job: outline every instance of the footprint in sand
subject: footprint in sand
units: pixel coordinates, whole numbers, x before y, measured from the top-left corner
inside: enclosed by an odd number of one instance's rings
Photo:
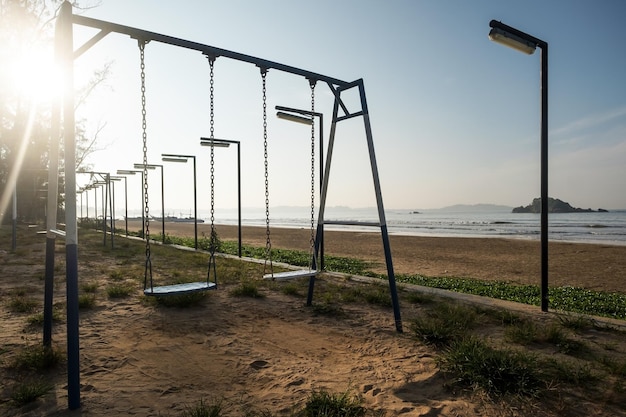
[[[249,366],[257,370],[265,368],[269,366],[269,364],[267,361],[261,360],[255,360],[257,361],[253,361]]]

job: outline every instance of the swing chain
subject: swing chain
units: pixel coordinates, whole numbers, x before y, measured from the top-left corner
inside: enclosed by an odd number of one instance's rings
[[[313,257],[315,256],[314,252],[315,240],[314,227],[315,205],[315,125],[314,121],[315,113],[315,92],[316,80],[310,80],[311,96],[311,213],[310,236],[310,247],[313,254],[311,261],[315,263]]]
[[[217,249],[217,236],[214,223],[214,200],[215,196],[214,191],[214,148],[213,144],[214,134],[214,67],[215,57],[212,56],[208,57],[210,66],[210,137],[211,141],[210,158],[210,187],[211,209],[210,216],[211,226],[210,245],[209,249],[212,256]]]
[[[266,83],[267,68],[261,68],[262,84],[263,115],[263,130],[264,152],[264,162],[265,200],[266,228],[265,268],[267,265],[268,260],[269,260],[271,272],[273,276],[273,265],[271,257],[270,221],[269,206],[269,182],[268,163],[267,120],[267,106]]]
[[[144,195],[144,204],[145,232],[146,247],[145,251],[147,260],[150,260],[150,251],[149,212],[148,184],[147,161],[147,127],[146,94],[145,71],[145,49],[146,41],[139,41],[140,55],[141,83],[141,99],[142,129],[143,151],[143,177],[144,181],[143,185]]]

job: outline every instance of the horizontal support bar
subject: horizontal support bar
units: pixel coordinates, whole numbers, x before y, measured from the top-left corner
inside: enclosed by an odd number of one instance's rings
[[[337,225],[358,226],[377,227],[381,227],[381,223],[377,222],[351,221],[331,220],[324,220],[323,224],[326,225]]]
[[[252,63],[262,69],[275,69],[280,71],[302,76],[310,80],[314,80],[321,81],[340,86],[349,85],[348,82],[331,77],[271,61],[211,46],[170,36],[157,33],[100,20],[73,14],[72,19],[73,23],[84,26],[100,29],[104,31],[129,35],[132,38],[143,41],[155,41],[201,52],[209,57],[224,57],[244,62]]]
[[[349,119],[355,117],[361,116],[365,113],[363,111],[359,111],[359,112],[354,113],[343,116],[337,117],[336,120],[337,122]]]

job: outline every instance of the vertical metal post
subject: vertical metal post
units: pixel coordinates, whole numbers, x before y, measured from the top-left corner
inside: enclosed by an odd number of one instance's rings
[[[43,326],[43,345],[50,348],[52,341],[52,327],[54,280],[55,258],[55,241],[56,237],[50,230],[56,228],[57,212],[58,201],[59,155],[61,124],[61,107],[62,105],[60,97],[55,97],[53,102],[51,113],[51,123],[49,143],[50,154],[49,158],[48,181],[46,219],[46,245],[45,268],[44,299]],[[61,29],[60,24],[56,27],[55,52],[55,65],[62,66],[62,61],[67,57],[63,55],[64,41],[60,33]]]
[[[65,152],[65,193],[67,205],[66,210],[66,254],[67,322],[68,406],[71,411],[80,407],[79,333],[78,284],[78,243],[76,213],[76,184],[75,127],[73,84],[73,45],[72,4],[66,0],[61,7],[57,24],[57,35],[60,39],[58,45],[61,50],[63,64],[61,69],[63,74],[63,115],[64,127],[63,132]]]
[[[161,171],[161,179],[162,205],[162,243],[165,244],[165,222],[164,201],[164,169],[163,165],[157,165],[160,167]]]
[[[378,172],[368,109],[365,94],[363,81],[361,78],[358,82],[363,114],[364,125],[366,134],[371,166],[378,209],[379,220],[380,224],[388,275],[389,284],[394,314],[396,330],[399,332],[403,332],[398,298],[390,245],[383,203],[382,194]]]
[[[97,192],[98,187],[95,185],[94,186],[94,212],[95,212],[94,216],[95,222],[94,221],[96,230],[97,230],[98,226],[98,222],[97,215],[98,211],[97,209],[98,205]]]
[[[323,114],[319,112],[319,126],[320,132],[319,137],[320,145],[319,167],[320,177],[320,200],[321,196],[324,177],[323,168],[324,170],[324,147],[323,140],[324,136],[323,123]],[[322,272],[325,268],[324,261],[324,225],[322,224],[320,228],[318,224],[318,228],[321,229],[317,239],[320,239],[319,248],[319,257],[320,269]]]
[[[123,175],[124,183],[125,203],[125,235],[127,238],[128,234],[128,213],[127,194],[128,196],[127,189],[127,177]]]
[[[548,43],[538,44],[541,49],[541,139],[541,245],[541,310],[547,313],[549,305],[548,264],[549,266],[548,249],[549,242],[548,235],[548,204],[549,200],[548,185]]]
[[[319,251],[320,245],[323,240],[321,237],[323,233],[324,217],[330,171],[335,138],[339,103],[339,97],[335,95],[331,125],[329,136],[329,142],[327,152],[325,167],[323,175],[319,175],[323,178],[320,194],[320,203],[318,217],[318,222],[315,243],[315,252]],[[309,285],[307,297],[307,306],[311,306],[314,290],[315,276],[311,276],[309,280]]]
[[[17,175],[15,179],[12,185],[13,185],[12,200],[12,244],[11,248],[14,253],[16,249],[17,238],[16,240],[17,232]]]
[[[241,214],[242,207],[241,192],[241,166],[240,147],[240,143],[241,142],[237,141],[237,167],[238,189],[238,255],[240,259],[242,256],[242,235]]]
[[[193,176],[194,198],[194,247],[197,251],[198,247],[198,225],[197,202],[197,182],[196,161],[196,157],[192,155],[193,161]]]

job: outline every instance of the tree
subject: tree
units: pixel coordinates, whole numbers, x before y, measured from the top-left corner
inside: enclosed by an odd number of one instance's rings
[[[17,180],[18,216],[21,221],[36,221],[44,218],[48,174],[49,150],[60,138],[50,138],[51,104],[56,83],[53,78],[53,33],[56,14],[63,0],[0,0],[0,88],[0,219],[7,222],[11,216],[4,215],[8,210],[13,187],[11,183],[11,172]],[[89,135],[85,120],[78,120],[76,129],[77,167],[87,169],[84,165],[86,156],[97,150],[96,143],[105,125],[99,125],[93,135]],[[103,69],[96,72],[89,83],[77,92],[77,106],[85,102],[92,91],[104,83],[109,74],[111,64],[105,64]],[[62,192],[64,185],[62,175],[59,179],[59,205],[63,204]],[[63,167],[63,153],[59,166]],[[81,7],[75,0],[74,7]]]

